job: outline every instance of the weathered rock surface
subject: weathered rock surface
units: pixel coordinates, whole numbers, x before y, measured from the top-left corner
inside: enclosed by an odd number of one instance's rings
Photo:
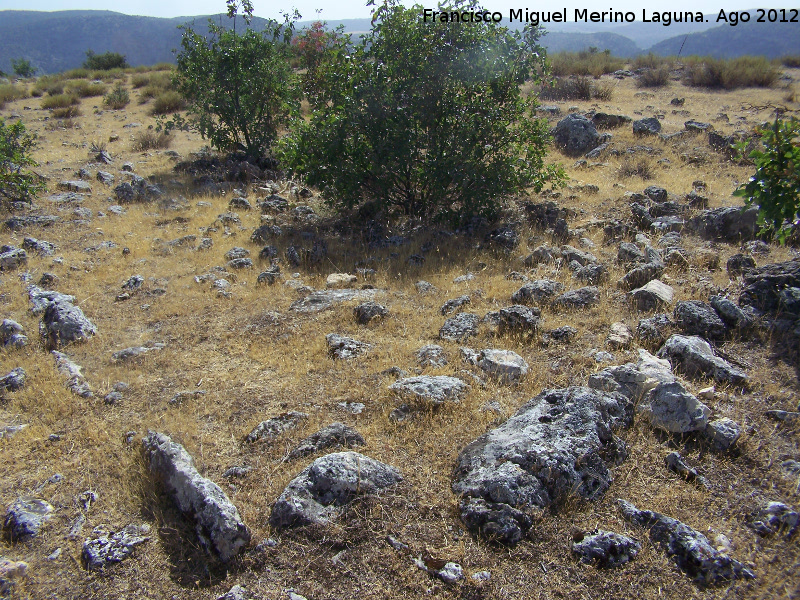
[[[13,561],[0,556],[0,595],[10,594],[16,585],[16,580],[23,578],[26,574],[28,569],[28,564],[22,561]]]
[[[367,324],[372,321],[385,317],[388,313],[388,309],[384,306],[375,302],[369,301],[360,304],[354,308],[354,317],[359,324]]]
[[[28,338],[24,333],[23,327],[18,323],[11,319],[4,319],[0,325],[0,342],[3,346],[20,348],[26,346],[28,342]]]
[[[66,354],[56,351],[51,352],[55,360],[57,369],[59,373],[67,378],[67,386],[72,392],[81,397],[86,398],[92,398],[93,394],[81,371],[82,367],[73,362]]]
[[[131,524],[117,532],[105,531],[101,528],[96,528],[92,533],[98,537],[85,540],[82,550],[82,557],[88,570],[98,570],[110,565],[120,562],[131,556],[134,551],[135,547],[149,540],[150,526],[146,525],[139,526]]]
[[[651,117],[633,121],[632,127],[634,135],[657,135],[661,130],[661,122],[656,118]]]
[[[443,347],[435,344],[430,344],[424,346],[418,350],[415,354],[418,364],[422,367],[440,367],[449,364]]]
[[[0,249],[0,270],[4,271],[15,270],[23,266],[27,263],[27,253],[23,249],[10,246],[3,246]]]
[[[342,360],[347,360],[352,359],[368,351],[373,345],[359,341],[352,338],[333,333],[326,335],[326,341],[328,348],[328,353],[331,358]]]
[[[572,545],[572,552],[580,557],[581,561],[588,564],[594,563],[602,567],[618,567],[634,559],[641,549],[641,545],[637,540],[615,533],[599,529],[587,534],[581,532],[579,540],[577,534]]]
[[[695,335],[714,340],[721,339],[727,334],[727,328],[725,323],[711,305],[697,300],[679,301],[674,308],[674,315],[677,326],[687,335]]]
[[[318,312],[330,308],[336,304],[351,300],[373,300],[378,290],[372,289],[361,290],[351,289],[340,289],[336,290],[323,290],[315,291],[303,298],[293,303],[290,307],[291,310],[301,313],[309,313]]]
[[[674,327],[674,323],[667,314],[657,314],[652,317],[640,320],[637,326],[637,337],[642,340],[662,344],[667,338],[667,333],[670,328]]]
[[[724,207],[702,211],[704,212],[688,221],[688,227],[702,237],[707,239],[727,241],[733,243],[737,243],[754,239],[758,230],[757,223],[758,208],[754,207],[747,208],[741,207]]]
[[[447,319],[439,331],[439,335],[440,339],[452,341],[463,341],[472,336],[477,334],[478,326],[480,319],[476,314],[463,312]]]
[[[757,533],[763,536],[772,535],[777,533],[788,537],[792,535],[797,528],[798,524],[798,513],[793,510],[787,505],[781,502],[770,502],[753,512],[750,516],[750,525]]]
[[[726,270],[731,277],[742,275],[745,271],[756,268],[756,263],[752,256],[739,253],[729,257],[726,263]]]
[[[43,313],[41,328],[43,336],[51,347],[57,347],[86,340],[97,333],[95,325],[86,317],[81,309],[62,298],[59,298],[48,303]]]
[[[697,336],[684,336],[675,333],[669,338],[658,352],[658,356],[662,358],[668,358],[672,364],[691,377],[700,376],[706,376],[720,382],[728,382],[734,385],[746,385],[749,380],[747,374],[720,357],[715,355],[708,342]]]
[[[26,372],[22,367],[13,368],[7,375],[0,377],[0,392],[5,391],[16,391],[24,387],[26,380]]]
[[[444,303],[440,309],[440,315],[447,315],[470,303],[472,301],[468,295],[462,295],[462,296],[448,300]]]
[[[37,536],[45,524],[52,516],[53,506],[44,500],[31,497],[23,496],[14,501],[7,509],[3,526],[12,541],[22,540]]]
[[[342,507],[359,495],[374,494],[381,490],[399,483],[403,479],[400,471],[394,467],[355,452],[350,451],[331,454],[318,458],[292,480],[279,497],[272,509],[269,521],[271,526],[278,530],[314,524],[327,524],[339,514]]]
[[[511,301],[518,304],[532,304],[547,303],[564,289],[563,284],[553,280],[544,279],[533,281],[525,284],[512,294]]]
[[[637,409],[654,427],[673,433],[686,433],[694,431],[701,431],[706,428],[711,410],[690,393],[677,381],[666,383],[660,383],[645,394]]]
[[[800,288],[800,259],[795,259],[787,262],[770,264],[747,271],[744,276],[745,287],[742,292],[739,299],[739,305],[749,305],[764,311],[777,312],[787,311],[785,291],[792,288]],[[800,313],[796,313],[799,317]]]
[[[607,463],[619,463],[625,456],[624,444],[613,435],[612,430],[631,424],[634,404],[621,394],[602,392],[582,387],[547,390],[521,407],[506,423],[478,438],[460,452],[454,472],[452,490],[461,497],[461,517],[471,531],[496,542],[512,545],[518,543],[532,526],[531,511],[562,502],[573,493],[588,499],[600,497],[609,486],[612,479]]]
[[[583,115],[571,114],[559,121],[555,128],[553,137],[555,145],[559,148],[566,154],[570,156],[580,156],[591,150],[599,144],[600,136],[594,124]]]
[[[216,551],[223,562],[228,562],[243,550],[250,541],[250,532],[242,520],[236,508],[218,485],[200,475],[196,469],[192,458],[183,446],[172,440],[164,434],[151,431],[143,439],[144,451],[151,470],[159,477],[165,488],[182,512],[193,516],[200,530],[210,538],[210,544]]]
[[[447,376],[423,376],[425,375],[401,379],[390,385],[389,389],[402,399],[419,401],[436,404],[440,404],[446,401],[458,402],[470,387],[458,378]]]
[[[651,262],[643,264],[634,268],[619,280],[618,284],[622,289],[629,290],[642,287],[650,281],[655,280],[663,274],[665,267],[663,263],[659,261],[657,262]]]
[[[730,418],[724,417],[709,422],[704,434],[716,450],[723,451],[729,450],[738,440],[742,432],[741,426]]]
[[[509,350],[495,349],[484,349],[477,353],[473,353],[467,349],[462,349],[469,361],[480,368],[489,375],[497,379],[502,383],[509,383],[518,380],[527,374],[529,369],[528,365],[522,357],[515,352]]]
[[[294,459],[318,452],[322,450],[339,446],[350,448],[358,446],[362,446],[366,444],[364,438],[353,428],[339,422],[335,422],[325,427],[301,441],[289,454],[289,459]]]
[[[641,287],[634,289],[629,293],[629,297],[636,309],[643,312],[657,309],[672,303],[674,296],[674,292],[673,288],[657,279],[653,279]]]
[[[633,336],[633,335],[629,327],[624,322],[616,322],[611,324],[606,340],[606,343],[613,349],[624,349],[630,346]]]
[[[703,534],[677,520],[656,512],[638,509],[632,504],[623,500],[618,500],[623,515],[629,522],[649,530],[650,539],[659,545],[676,563],[678,567],[699,583],[709,585],[716,585],[742,578],[751,579],[755,577],[752,571],[734,559],[716,550]]]
[[[506,333],[517,334],[534,334],[538,329],[541,322],[539,309],[532,309],[522,305],[513,305],[513,306],[502,308],[498,311],[499,323],[498,331],[502,334]]]
[[[351,285],[357,282],[357,276],[345,273],[335,273],[327,276],[326,281],[326,287],[330,289],[347,288]]]
[[[308,418],[308,414],[295,411],[290,411],[271,418],[261,422],[246,436],[245,442],[252,443],[259,440],[272,441],[285,432],[296,428],[299,422]]]
[[[582,308],[599,304],[600,300],[600,294],[598,288],[594,286],[589,286],[566,292],[557,297],[553,302],[554,306],[562,306],[568,308]]]

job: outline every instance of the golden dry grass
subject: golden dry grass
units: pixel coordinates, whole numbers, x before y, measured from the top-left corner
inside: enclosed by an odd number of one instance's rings
[[[96,396],[87,400],[71,395],[37,337],[38,318],[30,313],[25,284],[16,273],[2,273],[0,288],[1,317],[19,321],[32,341],[24,350],[0,349],[0,375],[22,365],[28,373],[27,387],[0,400],[0,421],[30,425],[11,439],[0,439],[0,502],[4,507],[60,472],[64,478],[37,493],[56,507],[54,518],[35,542],[14,544],[0,539],[0,555],[30,563],[29,577],[17,588],[18,598],[143,598],[214,599],[239,582],[260,598],[278,598],[290,587],[312,600],[340,598],[699,598],[792,598],[800,594],[797,539],[759,538],[745,524],[746,513],[762,500],[782,500],[798,509],[798,482],[782,476],[780,461],[799,458],[798,425],[776,424],[762,416],[766,408],[794,409],[798,398],[797,376],[767,340],[735,339],[721,347],[750,362],[754,386],[747,392],[719,387],[711,408],[742,423],[746,433],[733,456],[713,454],[691,440],[659,434],[640,421],[623,433],[631,457],[613,471],[615,482],[598,503],[573,500],[556,514],[545,511],[528,539],[512,550],[489,546],[465,532],[449,481],[456,456],[466,444],[507,417],[544,388],[581,385],[598,369],[591,350],[603,348],[610,323],[621,320],[635,328],[638,318],[612,283],[625,273],[615,261],[617,244],[605,243],[597,220],[629,216],[623,194],[656,183],[679,195],[691,191],[693,180],[705,180],[712,207],[736,204],[730,194],[751,172],[711,151],[700,135],[671,141],[634,139],[628,127],[614,131],[613,146],[651,145],[653,180],[620,179],[623,155],[578,164],[553,151],[550,158],[564,163],[571,180],[557,202],[577,212],[569,227],[581,229],[611,273],[598,307],[569,313],[543,309],[545,329],[571,324],[579,333],[571,345],[494,336],[484,329],[471,347],[506,347],[524,356],[532,371],[518,386],[474,385],[461,404],[423,412],[407,423],[393,424],[387,417],[396,404],[386,388],[395,379],[381,373],[394,365],[414,373],[414,352],[424,344],[439,343],[446,348],[450,364],[424,373],[463,376],[458,344],[438,341],[442,302],[466,292],[473,299],[467,309],[480,315],[507,305],[520,282],[505,279],[511,269],[562,281],[569,289],[581,286],[565,268],[543,265],[527,271],[519,259],[541,243],[555,243],[544,231],[521,224],[521,245],[509,256],[476,248],[479,239],[422,231],[409,245],[379,250],[321,227],[330,252],[326,263],[296,269],[303,284],[320,289],[328,273],[354,270],[355,263],[372,256],[379,301],[390,308],[383,322],[359,327],[352,318],[353,301],[310,316],[288,310],[298,293],[284,285],[256,286],[259,247],[248,238],[261,221],[258,211],[239,211],[243,225],[221,226],[216,216],[228,210],[229,195],[197,196],[168,186],[171,180],[189,181],[172,171],[176,159],[162,150],[133,151],[138,132],[154,122],[147,107],[132,101],[123,111],[105,111],[97,98],[78,99],[82,115],[67,127],[55,127],[38,100],[11,100],[2,114],[18,113],[41,140],[35,156],[51,187],[93,161],[90,144],[103,142],[116,163],[88,168],[117,173],[123,161],[133,161],[137,174],[160,181],[170,196],[186,195],[189,208],[175,212],[156,203],[127,205],[122,217],[107,213],[112,190],[93,180],[93,193],[81,203],[94,214],[90,224],[73,224],[70,208],[59,212],[44,195],[36,201],[39,212],[62,215],[62,222],[46,229],[3,233],[3,243],[20,245],[25,234],[57,243],[60,261],[31,255],[27,268],[35,283],[45,271],[58,275],[57,290],[70,294],[99,330],[97,337],[64,350],[82,369]],[[284,460],[299,440],[335,420],[355,426],[368,441],[363,453],[401,468],[406,481],[380,498],[357,501],[334,526],[276,534],[268,524],[270,507],[288,482],[314,458]],[[140,452],[141,437],[150,429],[166,432],[185,445],[203,474],[222,485],[253,532],[253,547],[227,569],[202,554],[190,521],[180,516],[150,478]],[[615,89],[610,101],[567,101],[560,106],[639,116],[661,115],[665,133],[677,132],[689,118],[708,121],[725,134],[771,119],[773,106],[786,103],[781,90],[704,91],[675,84],[642,93],[632,80],[602,79]],[[625,524],[614,504],[617,496],[680,519],[713,538],[722,533],[731,540],[734,557],[753,567],[758,579],[710,589],[695,587],[641,531]],[[738,247],[686,238],[694,254],[687,271],[668,269],[663,279],[676,289],[676,300],[705,299],[711,290],[735,294],[740,281],[730,281],[723,265]],[[118,529],[132,522],[152,525],[152,537],[133,557],[101,573],[89,573],[80,565],[81,542],[98,524]],[[569,550],[572,530],[600,528],[631,534],[644,542],[640,557],[622,569],[604,571],[574,561]],[[415,556],[425,551],[460,563],[468,574],[489,569],[490,583],[448,586],[429,577],[384,541],[388,533],[409,544]],[[257,268],[230,276],[232,298],[224,298],[193,278],[226,263],[222,255],[234,245],[249,248]],[[259,421],[289,409],[307,412],[310,419],[272,444],[243,445],[242,439]],[[710,493],[684,482],[662,467],[665,454],[676,448],[713,483]],[[329,360],[324,336],[334,331],[375,345],[365,356],[346,362]],[[80,511],[74,498],[89,488],[99,494],[77,541],[64,538]],[[113,351],[158,341],[167,346],[126,365],[113,362]],[[164,242],[189,234],[213,237],[214,247],[206,252],[166,247]],[[185,158],[205,145],[195,134],[175,132],[170,149]],[[134,273],[145,276],[143,291],[125,302],[115,302],[122,283]],[[288,216],[277,217],[288,234],[276,242],[281,251],[307,227]],[[435,244],[423,266],[409,266],[406,259],[429,239]],[[106,405],[102,398],[119,380],[131,386],[117,405]],[[243,479],[224,480],[221,473],[234,464],[254,467]],[[789,259],[790,250],[772,245],[760,264]],[[205,389],[206,394],[171,406],[175,392]],[[435,284],[437,292],[420,296],[413,286],[420,278]],[[365,403],[360,416],[342,411],[340,402]],[[615,352],[617,364],[636,359],[633,349]],[[116,247],[88,254],[84,249],[106,240]],[[502,416],[481,409],[488,400],[500,403]],[[327,222],[327,210],[315,196],[309,202]],[[452,281],[470,270],[477,277],[459,285]],[[269,536],[278,541],[275,547],[254,548]],[[578,190],[586,182],[599,186],[598,194]],[[708,257],[718,257],[722,268],[708,269]],[[686,97],[683,108],[669,105],[674,96]],[[167,288],[166,296],[147,296],[156,287]],[[708,382],[689,381],[695,393]],[[58,547],[63,551],[57,560],[46,559]],[[251,187],[251,202],[265,193]],[[287,280],[295,269],[282,265]],[[133,101],[145,88],[130,90]]]

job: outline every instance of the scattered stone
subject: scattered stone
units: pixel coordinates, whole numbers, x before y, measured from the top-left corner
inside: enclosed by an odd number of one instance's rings
[[[8,374],[0,378],[0,392],[9,391],[17,391],[23,387],[24,387],[26,380],[26,371],[21,367],[17,367],[9,372]]]
[[[361,414],[364,410],[366,408],[364,404],[359,402],[341,402],[336,405],[340,408],[351,414],[356,415]]]
[[[438,561],[434,559],[425,560],[425,558],[422,557],[413,559],[417,567],[435,577],[439,578],[445,583],[452,584],[464,578],[463,568],[458,563],[448,562],[441,566],[442,561]]]
[[[633,121],[633,131],[634,135],[657,135],[661,130],[661,123],[657,118],[652,117]]]
[[[733,366],[725,360],[715,355],[708,342],[697,336],[685,336],[674,334],[669,338],[658,352],[658,357],[667,358],[690,377],[703,376],[708,376],[719,382],[726,382],[736,385],[746,385],[750,378],[741,370]]]
[[[347,360],[354,358],[368,351],[373,346],[367,343],[358,341],[354,339],[337,334],[333,333],[326,335],[326,342],[328,346],[328,353],[330,357],[334,359]]]
[[[650,262],[638,266],[634,268],[618,281],[618,286],[623,289],[627,290],[631,290],[635,288],[641,288],[651,281],[656,279],[662,275],[665,269],[664,263],[660,261],[654,262]]]
[[[92,398],[93,394],[89,386],[81,372],[82,368],[76,364],[66,355],[55,350],[50,353],[54,356],[56,367],[59,373],[67,378],[67,386],[70,391],[82,398]]]
[[[238,511],[225,494],[216,484],[200,475],[195,468],[193,459],[183,447],[163,434],[150,431],[143,439],[143,447],[152,472],[156,473],[182,512],[193,515],[200,530],[205,532],[201,539],[207,534],[210,539],[205,541],[216,550],[223,562],[228,562],[243,550],[250,543],[250,532],[242,521]]]
[[[171,405],[179,405],[186,401],[199,398],[207,394],[206,390],[190,390],[188,391],[181,391],[174,394],[168,402]]]
[[[704,433],[705,437],[709,440],[715,449],[722,452],[728,451],[740,438],[742,430],[740,425],[727,417],[723,417],[709,422]]]
[[[352,448],[365,445],[366,443],[363,437],[353,428],[339,422],[335,422],[327,426],[301,441],[297,447],[289,453],[289,459],[295,459],[327,449],[342,446],[340,447]]]
[[[470,387],[459,379],[451,376],[427,376],[426,375],[399,379],[388,388],[400,398],[434,404],[441,404],[446,401],[458,402]]]
[[[22,326],[14,320],[8,319],[4,319],[0,325],[0,340],[3,346],[20,348],[26,346],[28,342],[28,338],[24,334],[24,330]]]
[[[374,300],[374,297],[378,290],[372,289],[359,290],[353,289],[340,289],[338,290],[325,290],[315,291],[303,298],[293,303],[290,307],[291,310],[301,313],[312,313],[321,311],[330,308],[335,304],[351,300]]]
[[[150,346],[143,346],[131,347],[112,353],[112,359],[121,362],[126,362],[140,357],[149,352],[163,349],[164,345],[162,344],[154,344]]]
[[[539,304],[549,302],[553,297],[562,292],[564,288],[563,284],[553,280],[544,279],[537,280],[527,283],[518,289],[511,297],[511,301],[517,304]]]
[[[335,273],[327,276],[326,281],[326,287],[329,289],[335,289],[346,288],[352,284],[357,283],[357,276],[344,273]]]
[[[47,521],[52,517],[53,507],[45,500],[24,496],[14,501],[7,509],[3,526],[12,541],[18,541],[37,536]]]
[[[557,341],[569,343],[577,336],[577,330],[569,326],[562,326],[552,330],[548,333],[549,337]]]
[[[57,248],[55,244],[47,241],[41,240],[31,237],[25,237],[23,241],[22,248],[35,252],[42,256],[52,256]]]
[[[633,335],[629,327],[625,323],[619,322],[615,322],[610,327],[609,333],[606,339],[606,343],[613,349],[623,349],[629,347],[632,340]]]
[[[273,506],[269,521],[271,526],[278,530],[314,524],[327,524],[339,514],[341,506],[346,505],[357,496],[376,493],[380,490],[394,485],[402,481],[402,476],[396,468],[355,452],[334,453],[318,458],[289,483]]]
[[[270,442],[278,437],[285,432],[296,428],[300,421],[309,418],[306,413],[291,411],[271,418],[258,424],[245,438],[245,442],[252,443],[261,440]]]
[[[242,247],[234,247],[225,253],[225,260],[229,261],[248,257],[250,255],[250,251]]]
[[[13,437],[23,429],[29,425],[25,424],[13,425],[9,424],[2,424],[0,427],[0,439],[4,438],[9,439]]]
[[[218,597],[217,600],[249,600],[250,597],[246,589],[241,586],[237,584],[232,587],[228,592]]]
[[[6,226],[12,230],[17,230],[32,226],[37,226],[46,227],[51,225],[60,221],[59,217],[51,215],[14,215],[5,222]]]
[[[484,241],[485,244],[490,247],[499,248],[506,251],[511,251],[516,247],[519,241],[519,234],[511,227],[505,226],[493,230],[486,234]]]
[[[423,294],[432,293],[436,291],[435,286],[427,281],[421,280],[415,283],[415,287],[418,293]]]
[[[98,171],[96,178],[98,181],[105,185],[109,185],[114,182],[115,176],[109,172],[103,171]]]
[[[724,207],[702,211],[701,214],[689,220],[687,224],[688,228],[703,238],[737,243],[754,239],[758,230],[757,222],[758,208],[754,207],[747,208],[741,207]]]
[[[674,296],[674,292],[673,288],[657,279],[653,279],[641,287],[632,290],[629,294],[629,298],[637,310],[644,312],[661,308],[672,303]],[[637,329],[637,334],[642,338],[642,322],[650,323],[652,318],[641,320]],[[671,320],[668,324],[672,325]]]
[[[572,552],[580,557],[581,562],[588,564],[595,563],[601,567],[616,567],[621,566],[634,559],[641,549],[641,544],[636,540],[619,534],[599,529],[589,533],[581,532],[573,536]]]
[[[472,357],[472,352],[466,353],[471,356],[470,361],[491,376],[497,379],[502,383],[510,383],[518,380],[522,377],[526,375],[529,369],[528,365],[522,357],[515,352],[509,350],[491,349],[484,349]]]
[[[606,463],[619,463],[625,456],[624,444],[612,435],[612,430],[631,424],[633,415],[633,403],[620,394],[602,392],[582,387],[572,387],[567,389],[546,390],[523,406],[504,424],[478,438],[460,452],[454,472],[452,491],[462,497],[460,507],[462,519],[471,531],[498,543],[513,545],[519,542],[532,526],[532,511],[563,502],[574,493],[586,499],[598,498],[605,492],[613,478]]]
[[[513,305],[499,310],[499,333],[503,334],[508,333],[526,335],[531,335],[536,333],[541,323],[540,317],[541,313],[538,309],[532,309],[522,305]]]
[[[709,585],[723,584],[732,580],[743,578],[752,580],[755,576],[752,571],[737,561],[716,550],[704,535],[681,522],[656,512],[637,509],[634,505],[622,500],[618,500],[623,516],[630,522],[648,530],[652,541],[659,544],[669,557],[673,558],[678,566],[698,583]]]
[[[439,335],[440,339],[452,341],[464,341],[470,337],[477,334],[478,326],[480,319],[477,314],[469,313],[460,313],[448,319],[447,319],[439,331]]]
[[[722,319],[726,325],[735,328],[745,328],[753,324],[750,316],[743,311],[730,300],[724,297],[714,295],[709,298],[710,305]]]
[[[67,180],[59,183],[58,186],[61,190],[68,192],[72,192],[84,194],[91,194],[92,190],[91,185],[83,181],[77,180]]]
[[[444,350],[440,345],[430,344],[419,349],[416,353],[417,362],[422,367],[441,367],[449,363]]]
[[[667,469],[675,473],[680,477],[688,482],[695,483],[705,488],[709,487],[707,479],[700,474],[697,470],[687,464],[678,452],[670,452],[665,458],[665,462]]]
[[[677,302],[674,313],[677,326],[687,335],[696,335],[711,339],[722,339],[727,333],[726,325],[712,306],[701,301],[695,300]]]
[[[239,258],[228,261],[225,268],[235,270],[244,269],[248,269],[253,267],[252,259],[248,258]]]
[[[760,535],[764,536],[776,534],[780,534],[787,537],[792,535],[797,527],[798,523],[798,513],[782,502],[769,502],[768,504],[753,512],[750,516],[750,526]]]
[[[448,300],[441,306],[440,310],[440,314],[445,315],[449,314],[466,305],[471,303],[469,295],[462,295],[460,297]]]
[[[708,418],[711,412],[709,408],[686,390],[678,381],[660,383],[645,394],[637,409],[654,427],[673,433],[685,433],[704,430],[708,423]]]
[[[557,297],[553,302],[554,306],[562,306],[568,308],[581,308],[599,304],[600,300],[600,296],[598,288],[594,286],[589,286],[566,292]]]
[[[99,570],[111,564],[119,563],[129,557],[137,546],[149,540],[150,525],[144,525],[140,526],[130,524],[118,532],[107,532],[100,528],[96,528],[92,534],[100,536],[93,539],[88,539],[83,543],[82,556],[87,570]]]
[[[579,156],[586,153],[600,144],[600,137],[594,124],[583,115],[573,114],[569,114],[556,125],[553,136],[554,142],[556,146],[569,156]]]
[[[13,561],[0,556],[0,593],[3,597],[11,593],[16,584],[16,580],[26,576],[28,567],[27,563],[20,561]]]
[[[373,320],[385,317],[388,313],[388,309],[382,305],[371,301],[369,301],[358,305],[354,309],[354,314],[356,321],[360,324],[367,324]]]
[[[752,256],[739,253],[734,255],[729,258],[726,264],[727,271],[730,276],[733,277],[739,276],[748,270],[756,268],[756,263]]]
[[[458,284],[459,283],[463,283],[471,281],[475,279],[475,275],[473,273],[469,272],[464,275],[454,278],[453,282]]]
[[[5,245],[0,248],[0,270],[6,271],[11,270],[15,270],[23,266],[27,263],[27,254],[25,250],[11,246]]]
[[[592,117],[592,121],[596,128],[601,129],[607,129],[616,128],[632,122],[630,117],[623,115],[615,115],[601,112],[597,112]]]
[[[747,305],[762,310],[773,312],[789,312],[787,304],[788,296],[783,293],[794,288],[800,288],[800,258],[782,263],[769,264],[747,271],[744,276],[745,287],[740,295],[739,306]],[[794,313],[800,316],[800,310]]]
[[[41,330],[43,336],[50,347],[57,347],[86,340],[97,333],[95,325],[87,318],[79,307],[75,306],[62,295],[56,293],[55,299],[46,305],[42,319]]]

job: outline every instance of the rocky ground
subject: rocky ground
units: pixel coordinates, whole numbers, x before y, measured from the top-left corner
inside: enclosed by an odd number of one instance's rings
[[[603,77],[614,90],[609,102],[553,102],[540,111],[556,129],[551,159],[563,162],[570,177],[568,188],[509,200],[498,223],[475,222],[459,230],[331,215],[314,191],[280,178],[271,164],[255,165],[199,153],[203,144],[194,134],[174,133],[170,149],[133,152],[135,138],[153,122],[146,102],[109,112],[95,99],[83,99],[80,118],[57,120],[32,97],[9,103],[0,116],[21,119],[41,137],[37,157],[50,191],[4,215],[0,261],[0,454],[0,500],[6,509],[0,543],[0,594],[12,598],[465,598],[780,598],[800,595],[798,564],[800,276],[798,251],[757,239],[754,211],[742,211],[731,193],[753,168],[731,161],[731,144],[774,116],[775,106],[798,112],[785,97],[800,73],[789,69],[780,88],[709,93],[672,84],[654,91],[639,91],[630,77]]]

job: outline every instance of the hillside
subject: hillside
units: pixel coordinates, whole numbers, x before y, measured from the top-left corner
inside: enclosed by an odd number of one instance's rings
[[[43,107],[53,96],[30,97],[39,81],[16,82],[0,118],[22,123],[39,138],[34,157],[49,189],[30,204],[5,207],[0,215],[0,545],[0,594],[12,600],[412,600],[535,600],[620,599],[766,600],[800,597],[800,442],[800,250],[756,239],[755,218],[732,193],[755,167],[730,159],[729,142],[773,118],[775,106],[797,116],[800,69],[786,69],[782,86],[710,92],[671,81],[661,88],[639,89],[634,78],[600,77],[603,99],[552,101],[540,110],[553,128],[561,121],[595,124],[611,136],[603,143],[589,125],[564,143],[590,146],[570,153],[550,144],[546,161],[564,164],[568,186],[506,198],[496,223],[476,219],[459,228],[363,211],[335,215],[318,192],[267,165],[210,153],[194,131],[155,137],[151,85],[170,86],[168,72],[113,72],[102,86],[125,85],[131,102],[119,110],[106,110],[99,95],[78,99],[68,114]],[[658,125],[661,135],[633,132]],[[67,89],[89,81],[61,81]]]
[[[734,27],[727,25],[712,28],[706,31],[673,37],[655,44],[650,49],[653,53],[664,56],[676,56],[680,50],[682,56],[710,56],[718,58],[728,58],[749,55],[762,55],[768,58],[778,58],[782,56],[800,54],[800,23],[757,23],[751,20],[747,23],[740,23]]]

